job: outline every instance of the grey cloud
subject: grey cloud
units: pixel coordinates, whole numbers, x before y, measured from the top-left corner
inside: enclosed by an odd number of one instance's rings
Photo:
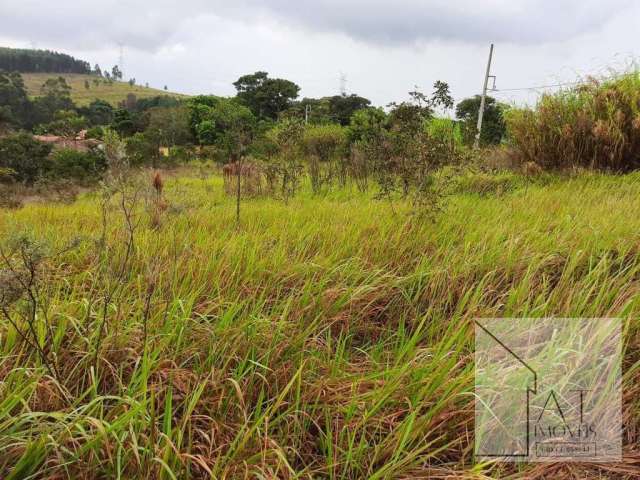
[[[371,0],[234,0],[193,0],[173,1],[111,0],[76,2],[61,0],[54,3],[32,0],[2,0],[0,7],[3,35],[39,44],[50,43],[63,47],[88,49],[121,42],[139,50],[153,51],[171,43],[176,34],[191,21],[212,15],[250,24],[259,24],[266,19],[279,21],[290,27],[311,31],[340,33],[360,41],[377,45],[404,45],[436,40],[478,43],[491,41],[525,44],[566,40],[604,25],[613,15],[632,4],[632,0],[557,0],[553,2],[546,0],[461,0],[457,1],[435,0],[397,0],[393,1]]]
[[[632,4],[631,0],[611,0],[604,2],[597,0],[499,0],[460,0],[456,1],[436,0],[397,0],[393,1],[375,0],[272,0],[268,2],[256,0],[237,0],[233,5],[223,8],[230,14],[240,18],[246,18],[248,12],[263,11],[294,25],[300,25],[313,30],[339,32],[359,40],[376,44],[407,44],[432,40],[471,42],[503,41],[518,44],[527,44],[566,40],[601,27],[614,15]]]

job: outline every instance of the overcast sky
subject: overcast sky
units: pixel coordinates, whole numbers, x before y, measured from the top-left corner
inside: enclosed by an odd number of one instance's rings
[[[233,95],[232,83],[242,74],[262,70],[294,81],[302,87],[301,95],[316,97],[339,93],[341,72],[347,78],[347,92],[366,96],[379,106],[406,98],[416,85],[427,93],[436,79],[447,81],[457,100],[480,92],[490,43],[496,43],[492,70],[500,90],[570,82],[589,74],[604,75],[611,70],[627,69],[640,55],[640,1],[624,0],[247,0],[128,0],[72,1],[0,0],[0,46],[52,48],[109,68],[119,60],[119,43],[124,45],[124,75],[160,88],[166,84],[174,92]],[[535,102],[538,90],[495,92],[495,96],[505,101]]]

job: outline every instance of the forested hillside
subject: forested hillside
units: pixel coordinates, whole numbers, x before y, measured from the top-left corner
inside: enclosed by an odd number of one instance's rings
[[[70,73],[89,74],[93,72],[89,63],[66,54],[47,50],[19,49],[0,47],[0,70],[13,71],[17,71],[23,73]]]

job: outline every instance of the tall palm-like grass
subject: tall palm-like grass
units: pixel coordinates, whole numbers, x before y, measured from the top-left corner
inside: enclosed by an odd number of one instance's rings
[[[88,194],[72,205],[33,204],[16,211],[0,211],[1,242],[11,232],[26,232],[58,249],[80,232],[83,242],[51,264],[41,293],[47,300],[52,342],[48,349],[58,368],[52,376],[37,353],[23,343],[9,322],[0,322],[0,468],[2,478],[332,478],[567,478],[633,478],[638,471],[639,369],[640,256],[638,243],[640,194],[637,174],[620,177],[593,175],[519,188],[498,197],[457,192],[435,224],[410,221],[410,204],[380,202],[347,187],[315,198],[310,189],[287,204],[269,198],[247,200],[241,228],[234,223],[233,199],[224,196],[221,178],[166,178],[163,195],[171,206],[158,228],[139,220],[132,254],[127,254],[127,232],[115,206],[107,210],[106,234],[99,253],[93,236],[103,230],[99,199]],[[488,463],[473,464],[473,321],[475,317],[622,317],[625,321],[624,394],[625,460],[617,465],[504,466]],[[125,257],[128,267],[123,277],[108,274]],[[17,321],[20,302],[10,307]]]
[[[509,139],[528,162],[535,162],[546,168],[586,167],[619,171],[628,171],[640,167],[640,73],[632,72],[607,80],[591,79],[585,84],[553,94],[543,95],[536,108],[510,109],[505,114]]]

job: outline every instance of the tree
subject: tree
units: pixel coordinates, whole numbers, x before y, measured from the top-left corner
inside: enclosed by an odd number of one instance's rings
[[[85,89],[88,90],[90,89],[90,85],[89,81],[85,79],[84,84]]]
[[[106,167],[106,162],[103,153],[97,149],[86,152],[82,152],[74,149],[65,148],[54,151],[51,155],[51,161],[49,174],[53,177],[64,178],[72,178],[76,180],[97,180]]]
[[[0,128],[4,124],[11,126],[24,127],[31,127],[31,122],[32,105],[29,100],[23,80],[20,74],[16,72],[7,73],[0,70]]]
[[[343,126],[349,125],[352,115],[356,112],[370,106],[371,104],[370,100],[352,93],[351,95],[338,95],[328,98],[330,114],[333,120],[339,123]]]
[[[0,139],[0,168],[9,169],[16,180],[32,184],[49,169],[49,162],[48,157],[51,151],[51,146],[36,140],[30,135],[25,133],[21,133]]]
[[[211,97],[201,96],[191,100],[189,105],[191,124],[195,129],[200,144],[211,144],[216,146],[222,151],[226,153],[228,159],[235,161],[244,153],[243,149],[249,144],[255,125],[255,118],[249,109],[234,100],[220,97]]]
[[[483,116],[483,121],[480,139],[481,145],[494,145],[500,143],[506,132],[506,128],[503,116],[503,112],[506,106],[496,101],[493,97],[487,96],[485,99],[485,110]],[[456,105],[456,116],[462,123],[463,140],[467,144],[472,144],[477,131],[477,122],[481,99],[481,95],[476,96],[464,99]]]
[[[113,114],[114,110],[110,103],[104,100],[96,99],[87,106],[79,109],[79,113],[86,117],[88,121],[91,125],[109,125],[113,120]]]
[[[158,145],[144,133],[138,132],[126,139],[126,144],[125,149],[130,166],[140,166],[146,164],[148,164],[150,160],[155,168],[159,154]]]
[[[76,135],[80,130],[84,129],[87,125],[86,119],[73,110],[57,110],[54,114],[52,121],[46,124],[41,124],[34,129],[37,133],[48,134],[71,137]]]
[[[275,120],[281,112],[285,111],[298,96],[300,87],[294,83],[288,80],[276,78],[269,78],[267,72],[258,71],[253,74],[243,76],[233,83],[237,91],[237,97],[242,104],[249,108],[254,115],[260,119],[270,119]]]
[[[17,49],[0,47],[0,70],[15,71],[26,73],[32,73],[36,72],[45,73],[68,73],[91,74],[91,69],[90,64],[85,61],[76,59],[68,55],[56,52],[44,50],[26,49]]]
[[[439,107],[445,110],[445,111],[453,108],[454,103],[454,99],[450,94],[450,90],[449,85],[445,82],[439,80],[434,83],[433,89],[434,88],[430,101],[430,106],[434,108],[438,108]]]
[[[102,76],[102,71],[99,65],[99,64],[96,63],[94,67],[94,74],[98,76]]]
[[[359,110],[352,115],[350,125],[348,131],[348,136],[350,143],[372,140],[378,136],[385,128],[387,120],[387,114],[380,108],[375,108],[372,107]]]
[[[62,110],[74,110],[75,108],[70,94],[71,88],[63,77],[49,79],[41,86],[41,96],[37,97],[34,102],[35,114],[34,123],[44,124],[52,121],[57,111]]]
[[[132,135],[135,131],[135,124],[131,114],[128,110],[124,109],[119,109],[114,112],[113,121],[111,126],[116,132],[122,136],[128,136]]]
[[[187,107],[183,106],[175,107],[153,107],[145,113],[148,118],[145,133],[148,137],[154,139],[158,146],[167,146],[184,145],[193,141],[193,136],[190,127],[190,113]]]
[[[112,77],[116,80],[121,80],[123,75],[122,72],[118,66],[119,65],[114,65],[112,68]]]

